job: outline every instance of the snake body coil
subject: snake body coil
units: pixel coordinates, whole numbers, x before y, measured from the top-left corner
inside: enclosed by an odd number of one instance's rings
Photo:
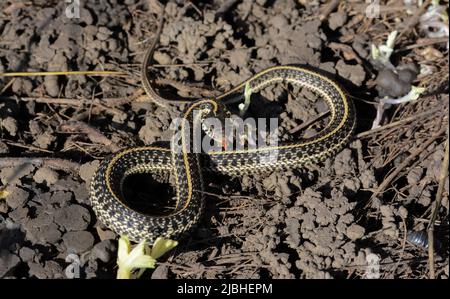
[[[298,168],[310,163],[316,163],[336,154],[347,144],[353,133],[356,121],[354,107],[338,84],[329,78],[311,70],[295,66],[275,66],[260,72],[226,93],[214,99],[196,101],[184,112],[183,118],[192,121],[193,110],[207,108],[213,113],[220,109],[219,103],[231,95],[242,92],[247,84],[254,94],[270,84],[285,82],[307,88],[323,97],[330,109],[330,120],[326,127],[314,137],[305,141],[287,143],[272,147],[263,147],[254,149],[221,151],[199,154],[191,153],[184,143],[186,138],[182,137],[182,150],[178,154],[169,147],[149,146],[131,148],[120,152],[102,162],[91,183],[91,201],[98,218],[117,233],[127,235],[131,240],[138,241],[146,239],[152,242],[158,235],[174,239],[193,227],[199,220],[204,205],[202,171],[213,171],[228,175],[233,175]],[[176,179],[177,203],[173,213],[162,216],[153,216],[136,211],[128,206],[122,192],[123,179],[130,175],[144,172],[172,172]],[[261,157],[266,156],[275,150],[278,158],[262,160]],[[156,93],[152,90],[146,92],[151,96]],[[145,89],[151,88],[149,84],[144,84]],[[205,155],[205,160],[200,156]]]

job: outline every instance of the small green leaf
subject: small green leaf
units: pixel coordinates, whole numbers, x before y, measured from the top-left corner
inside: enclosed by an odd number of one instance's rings
[[[167,239],[160,237],[158,237],[155,241],[150,255],[155,259],[157,259],[178,245],[178,242],[173,240]]]
[[[251,98],[252,90],[249,83],[247,82],[245,86],[244,95],[244,103],[239,104],[238,107],[240,111],[240,115],[243,116],[246,112],[247,111],[251,101]]]
[[[153,248],[149,247],[147,242],[144,240],[139,243],[132,249],[129,239],[125,236],[121,236],[119,239],[118,254],[117,266],[118,265],[117,279],[125,279],[138,278],[144,273],[143,269],[150,268],[155,268],[156,263],[156,259],[160,257],[168,251],[177,246],[178,242],[173,240],[158,237],[155,242]],[[140,271],[133,271],[137,269]]]
[[[131,245],[129,239],[125,236],[121,236],[119,240],[118,257],[117,263],[118,265],[117,279],[128,279],[132,278],[132,272],[134,269],[151,268],[155,267],[156,260],[152,257],[148,255],[145,255],[145,248],[146,244],[145,240],[141,242],[137,245],[131,251]]]
[[[135,257],[135,258],[132,263],[133,268],[154,268],[155,266],[156,261],[153,257],[146,255],[142,255]]]
[[[412,86],[411,88],[410,95],[411,100],[417,100],[420,96],[426,89],[427,88],[421,87]]]
[[[392,32],[388,35],[388,37],[386,43],[386,47],[390,48],[392,51],[395,45],[395,40],[397,36],[398,32],[396,30]]]
[[[375,60],[379,59],[380,55],[380,51],[379,51],[378,47],[372,44],[371,47],[371,55],[374,60]]]
[[[403,103],[417,100],[420,96],[426,89],[421,87],[411,86],[411,89],[408,94],[402,97],[394,99],[386,97],[380,100],[380,102],[386,104],[397,105]]]

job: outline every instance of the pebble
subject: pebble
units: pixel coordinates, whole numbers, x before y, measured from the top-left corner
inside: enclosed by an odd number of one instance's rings
[[[91,220],[90,212],[85,208],[79,205],[74,204],[57,210],[54,215],[54,221],[59,225],[63,227],[68,231],[78,231],[85,230],[88,226]]]
[[[25,262],[32,261],[36,254],[35,251],[28,247],[22,247],[19,251],[19,255],[22,260],[23,261]]]
[[[168,267],[163,265],[160,265],[156,267],[156,268],[153,272],[151,276],[151,279],[167,279],[168,277]]]
[[[5,276],[6,275],[16,267],[20,262],[20,258],[16,255],[12,253],[7,250],[0,250],[0,278]]]
[[[344,12],[336,12],[331,14],[330,15],[328,21],[329,21],[329,25],[330,29],[335,30],[340,27],[341,27],[346,23],[347,19],[347,14]]]
[[[354,241],[359,239],[363,237],[365,233],[365,231],[364,227],[361,226],[356,224],[353,224],[347,228],[347,232],[346,233],[347,237]]]
[[[42,183],[46,182],[47,185],[51,185],[55,183],[59,178],[59,176],[57,172],[47,167],[43,167],[38,169],[33,177],[34,181],[38,183]]]
[[[6,198],[6,202],[10,208],[15,209],[21,206],[27,201],[29,194],[28,192],[21,188],[17,187],[13,187],[9,189],[8,190],[9,194]]]
[[[78,254],[83,253],[89,250],[93,247],[94,242],[94,238],[91,233],[90,233],[86,231],[72,231],[64,234],[63,239],[64,244],[67,250],[67,252]]]
[[[18,129],[17,121],[13,118],[9,116],[5,118],[0,122],[1,127],[2,127],[12,136],[16,136]]]
[[[115,250],[116,252],[116,247],[115,242],[112,241],[114,240],[104,240],[104,241],[97,243],[93,248],[91,252],[91,257],[94,259],[98,259],[103,262],[105,263],[109,262],[114,255]]]

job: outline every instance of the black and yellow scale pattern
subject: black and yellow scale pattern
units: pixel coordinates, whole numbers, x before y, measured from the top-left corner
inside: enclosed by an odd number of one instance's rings
[[[92,181],[90,195],[93,208],[99,219],[117,233],[126,235],[132,240],[137,242],[146,239],[151,243],[159,236],[176,239],[189,230],[199,221],[204,205],[202,172],[213,171],[232,176],[247,173],[253,173],[298,168],[310,163],[316,163],[334,155],[342,149],[352,137],[356,123],[354,104],[349,101],[343,89],[335,82],[326,76],[302,67],[292,66],[275,66],[260,72],[216,99],[199,100],[191,104],[183,114],[183,118],[191,122],[194,110],[202,110],[204,118],[220,114],[224,108],[221,104],[225,99],[244,90],[247,83],[251,87],[252,93],[256,93],[267,86],[276,83],[287,82],[307,88],[323,97],[330,108],[330,120],[325,129],[312,138],[305,141],[287,143],[276,146],[234,151],[230,150],[197,154],[188,149],[186,138],[191,135],[187,131],[182,133],[182,152],[174,151],[169,147],[153,146],[136,147],[124,150],[103,161],[99,167]],[[122,185],[125,178],[131,174],[143,172],[170,172],[175,175],[176,181],[177,204],[173,213],[162,216],[154,216],[141,213],[130,208],[122,194]],[[275,153],[277,159],[263,159]],[[154,90],[146,92],[151,96]]]

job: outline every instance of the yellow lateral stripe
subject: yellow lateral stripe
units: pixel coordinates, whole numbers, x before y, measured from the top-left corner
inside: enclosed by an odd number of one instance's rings
[[[189,204],[192,197],[192,179],[189,166],[187,154],[188,149],[186,149],[186,143],[183,132],[185,127],[184,126],[185,122],[182,122],[182,136],[183,158],[186,170],[186,174],[188,186],[188,198],[184,206],[180,211],[180,212],[185,209],[186,209]],[[203,103],[207,102],[211,103],[214,107],[214,112],[217,113],[217,109],[218,109],[217,103],[211,100],[204,100],[195,103],[190,106],[184,114],[184,119],[186,120],[188,116],[192,111],[195,108],[199,105]]]

